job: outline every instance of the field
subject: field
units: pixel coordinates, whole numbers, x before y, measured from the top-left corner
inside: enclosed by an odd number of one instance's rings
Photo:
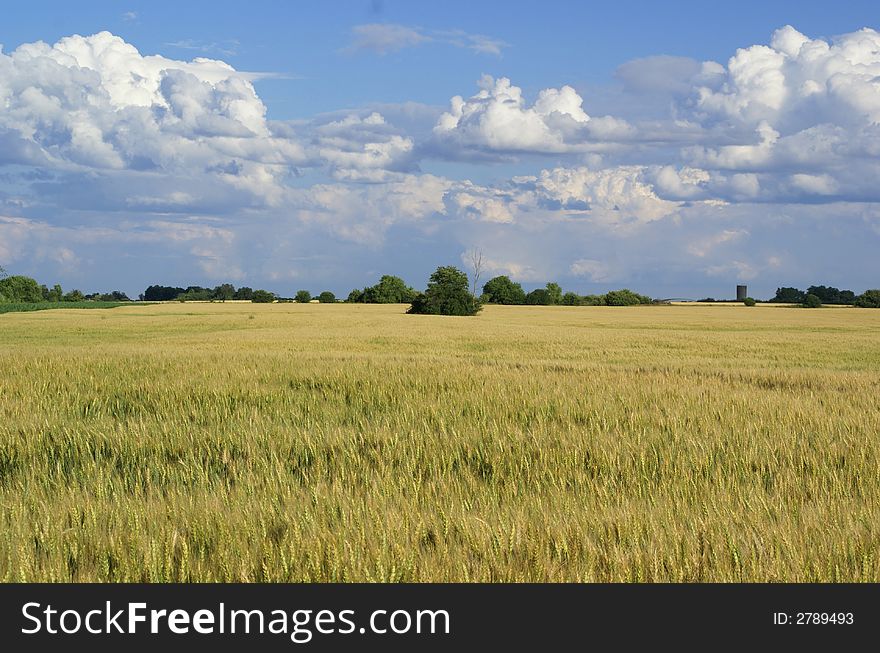
[[[403,305],[167,304],[96,311],[70,310],[0,315],[0,581],[880,581],[880,311],[839,308],[809,310],[769,306],[489,307],[473,319],[405,315]]]
[[[72,309],[98,309],[115,308],[123,306],[131,306],[132,302],[114,302],[92,301],[78,301],[74,302],[51,302],[29,303],[0,303],[0,314],[15,312],[29,312],[47,310]]]

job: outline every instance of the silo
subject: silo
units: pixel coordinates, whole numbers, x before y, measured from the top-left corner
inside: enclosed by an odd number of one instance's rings
[[[736,297],[737,301],[741,301],[745,300],[748,296],[747,287],[746,285],[737,285],[736,290]]]

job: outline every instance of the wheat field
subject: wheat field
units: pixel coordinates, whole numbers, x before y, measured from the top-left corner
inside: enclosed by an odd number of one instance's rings
[[[404,305],[168,304],[95,311],[68,310],[0,315],[0,581],[879,581],[880,573],[880,311],[843,308],[808,310],[770,306],[488,307],[474,319],[404,315]]]

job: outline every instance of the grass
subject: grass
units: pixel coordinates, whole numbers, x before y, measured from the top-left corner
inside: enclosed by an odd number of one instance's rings
[[[0,314],[16,312],[28,312],[48,310],[69,309],[99,309],[116,308],[124,306],[141,305],[147,305],[139,302],[115,302],[93,301],[77,301],[75,302],[50,302],[28,303],[0,303]]]
[[[880,581],[880,311],[837,309],[798,311],[769,306],[545,307],[488,307],[475,319],[404,315],[403,306],[347,305],[168,304],[95,311],[68,310],[4,315],[0,329],[0,580],[20,581]]]

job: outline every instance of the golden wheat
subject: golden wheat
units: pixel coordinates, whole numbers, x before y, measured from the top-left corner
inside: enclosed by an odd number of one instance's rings
[[[336,305],[169,304],[94,312],[74,310],[0,315],[0,580],[21,581],[879,581],[880,570],[880,310],[694,306],[632,307],[488,307],[476,318],[410,316],[402,306]]]

